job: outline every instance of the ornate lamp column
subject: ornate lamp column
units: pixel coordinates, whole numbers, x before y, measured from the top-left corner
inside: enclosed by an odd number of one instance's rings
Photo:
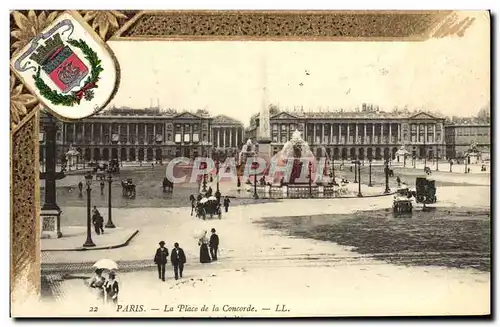
[[[108,171],[108,220],[105,226],[107,228],[114,228],[116,227],[113,222],[112,219],[112,196],[111,192],[112,186],[112,175],[110,171]]]
[[[64,172],[56,172],[56,135],[58,127],[55,120],[50,114],[46,113],[41,119],[44,124],[45,140],[45,172],[40,173],[40,179],[45,180],[45,192],[44,203],[40,210],[41,226],[41,231],[42,237],[58,238],[62,236],[60,219],[61,211],[56,202],[56,180],[61,179],[65,177]]]
[[[358,170],[358,197],[363,197],[362,193],[361,192],[361,163],[358,159],[356,162]]]
[[[373,159],[370,155],[369,162],[369,182],[368,187],[372,187],[373,186],[372,183],[372,161]]]
[[[92,247],[96,246],[92,239],[91,234],[91,186],[93,178],[92,174],[89,172],[85,177],[87,188],[87,238],[84,244],[83,243],[83,247]]]
[[[390,193],[389,182],[389,171],[388,160],[386,160],[384,164],[385,166],[384,170],[385,172],[385,189],[384,193],[386,194]]]

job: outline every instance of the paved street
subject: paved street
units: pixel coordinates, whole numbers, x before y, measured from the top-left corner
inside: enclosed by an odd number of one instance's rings
[[[363,307],[366,314],[389,313],[397,314],[444,313],[462,312],[479,313],[489,312],[490,272],[471,268],[460,269],[431,265],[421,257],[440,259],[444,256],[461,255],[461,244],[448,234],[442,236],[456,247],[455,253],[430,253],[425,242],[417,242],[410,250],[398,249],[394,254],[385,249],[375,255],[367,243],[368,250],[357,250],[357,243],[346,234],[334,241],[305,234],[295,235],[287,232],[288,227],[271,228],[261,223],[271,218],[279,221],[280,217],[289,224],[300,226],[305,219],[316,225],[325,220],[332,222],[357,218],[353,213],[362,211],[373,212],[390,208],[393,197],[337,199],[313,199],[269,201],[231,207],[229,213],[224,213],[221,220],[201,220],[190,216],[190,208],[177,204],[176,195],[171,199],[154,199],[155,181],[161,177],[159,172],[129,171],[144,189],[143,197],[148,197],[162,205],[141,208],[137,206],[124,207],[125,203],[113,210],[113,219],[116,225],[125,228],[138,228],[140,232],[127,247],[110,250],[72,252],[42,252],[42,275],[51,281],[44,284],[45,294],[62,306],[75,309],[74,303],[76,291],[80,303],[96,304],[83,279],[91,275],[93,262],[105,257],[119,263],[119,279],[121,284],[120,303],[131,304],[140,302],[148,308],[148,316],[166,316],[162,311],[152,310],[167,304],[189,303],[234,304],[262,303],[262,298],[266,297],[273,308],[284,301],[291,308],[290,315],[305,315],[311,312],[339,313],[348,314],[350,309]],[[463,179],[461,174],[432,173],[434,177],[442,178],[442,186],[438,186],[438,207],[454,209],[459,207],[490,211],[490,186],[479,186],[487,175],[473,174],[463,177],[467,184],[455,182]],[[164,284],[158,281],[152,258],[160,240],[164,240],[170,250],[176,240],[184,249],[188,258],[184,280],[173,281],[171,267],[166,274],[171,278]],[[221,239],[220,261],[209,264],[199,264],[199,249],[194,233],[214,227]],[[79,198],[72,204],[63,207],[63,225],[69,221],[76,225],[82,225],[86,222],[79,217],[85,217],[86,210]],[[377,230],[369,223],[370,219],[381,219],[367,215],[357,226],[373,233]],[[316,307],[303,301],[305,295],[320,299],[321,307]],[[422,226],[413,223],[414,235],[420,235]],[[81,310],[73,314],[97,316],[105,311],[95,314]],[[415,171],[395,168],[410,178]],[[269,312],[260,310],[253,315],[265,316]],[[383,181],[381,174],[375,170],[375,175],[379,182]],[[67,194],[64,200],[68,204],[74,195]],[[187,197],[192,190],[186,183],[185,190]],[[485,252],[479,260],[485,260],[490,254]],[[391,230],[391,226],[386,237],[391,238]],[[402,252],[406,259],[401,261]],[[182,315],[178,312],[168,315]]]

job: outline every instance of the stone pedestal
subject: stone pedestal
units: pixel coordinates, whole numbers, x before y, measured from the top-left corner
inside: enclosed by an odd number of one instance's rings
[[[41,237],[42,239],[47,238],[58,238],[62,237],[60,221],[61,210],[55,209],[50,210],[42,209],[40,212],[40,223]]]

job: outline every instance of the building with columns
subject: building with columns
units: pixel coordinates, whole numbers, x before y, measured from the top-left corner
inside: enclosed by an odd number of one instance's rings
[[[396,151],[404,144],[410,154],[422,159],[426,154],[428,158],[445,157],[444,118],[425,112],[412,113],[404,112],[360,111],[313,112],[295,111],[293,112],[280,112],[270,117],[273,155],[277,153],[290,138],[295,129],[299,130],[313,152],[317,156],[327,155],[337,159],[371,158],[378,160],[391,157],[395,158]],[[247,138],[255,138],[258,124],[258,118],[257,123],[247,128]]]
[[[179,157],[211,156],[214,148],[228,155],[242,147],[244,131],[242,123],[226,116],[218,116],[212,117],[206,110],[199,110],[192,112],[171,110],[161,110],[157,108],[140,109],[122,108],[111,108],[93,116],[73,123],[65,122],[58,122],[59,128],[57,139],[58,151],[57,158],[58,162],[62,155],[72,147],[81,154],[80,160],[90,161],[109,160],[115,158],[121,161],[133,161],[154,162]],[[44,159],[43,123],[40,128],[40,161]]]
[[[454,124],[446,125],[445,128],[446,154],[448,158],[457,159],[463,159],[473,144],[475,145],[477,150],[484,154],[484,158],[489,157],[491,149],[491,128],[490,124],[484,123],[478,123],[470,122],[472,123]]]

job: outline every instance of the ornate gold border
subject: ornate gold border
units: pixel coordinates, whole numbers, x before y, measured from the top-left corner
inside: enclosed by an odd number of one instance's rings
[[[205,41],[224,40],[253,41],[257,40],[280,41],[361,41],[420,41],[432,37],[443,37],[454,34],[461,35],[473,22],[466,19],[461,20],[451,11],[284,11],[127,11],[80,11],[79,18],[88,22],[104,41],[157,40],[184,41],[188,40]],[[18,291],[24,292],[21,282],[27,280],[29,289],[38,295],[40,290],[40,252],[38,208],[39,204],[38,155],[39,148],[38,131],[39,117],[38,113],[39,103],[11,74],[11,162],[11,296]],[[315,24],[321,28],[320,34],[314,26],[300,30],[295,27],[309,17],[340,17],[348,15],[359,18],[368,15],[391,15],[398,18],[392,20],[389,25],[366,25],[354,24],[342,26],[342,33],[349,36],[339,36],[339,28],[319,21]],[[44,26],[33,25],[29,26],[29,18],[38,17],[33,20],[40,24],[42,16],[47,19],[55,11],[13,11],[11,15],[11,56],[17,42],[23,42],[23,37],[29,38],[29,27],[36,31]],[[127,36],[134,25],[148,18],[151,14],[163,16],[167,21],[173,17],[179,22],[174,26],[178,33],[163,31],[159,38],[158,31],[150,30],[139,37]],[[211,26],[223,25],[236,17],[245,17],[253,29],[251,35],[232,34],[223,29],[216,33],[211,32]],[[416,30],[412,29],[412,22],[408,20],[408,14],[417,15],[431,15],[424,29]],[[284,21],[283,25],[272,25],[272,31],[265,17],[272,19],[279,16]],[[24,32],[14,17],[26,28]],[[367,38],[363,32],[367,30],[371,32]],[[213,17],[208,25],[206,17]],[[273,35],[277,31],[285,36]],[[195,28],[194,32],[188,33],[189,29]],[[183,25],[183,20],[189,22]]]

